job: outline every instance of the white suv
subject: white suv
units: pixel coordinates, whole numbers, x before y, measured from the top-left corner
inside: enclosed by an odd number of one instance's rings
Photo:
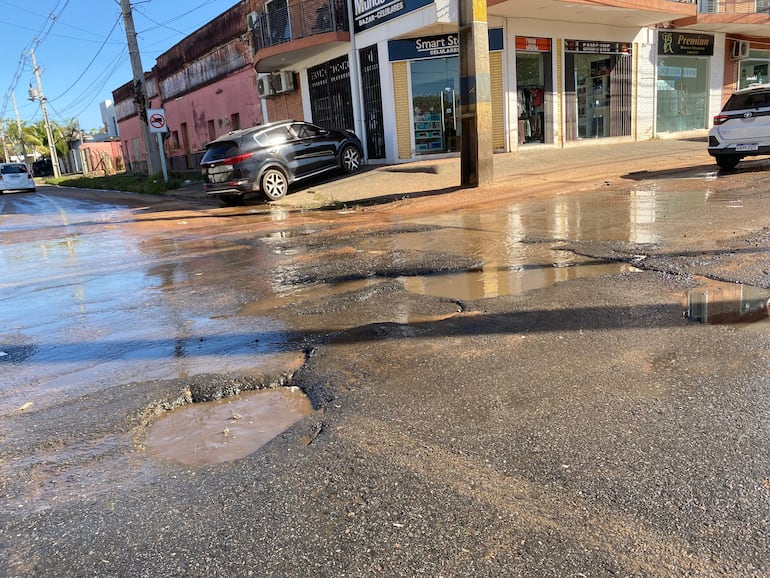
[[[770,83],[748,87],[733,93],[717,116],[713,120],[714,125],[709,132],[708,153],[715,158],[717,164],[724,169],[734,169],[741,159],[747,156],[770,155]]]

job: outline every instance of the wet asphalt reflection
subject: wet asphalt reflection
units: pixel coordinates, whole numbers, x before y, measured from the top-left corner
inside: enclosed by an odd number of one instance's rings
[[[300,320],[288,313],[306,303],[333,299],[396,279],[408,293],[460,301],[521,294],[571,279],[636,271],[630,263],[582,256],[562,248],[565,241],[619,242],[655,246],[689,235],[698,247],[697,223],[683,232],[683,219],[716,202],[728,210],[741,200],[709,189],[705,178],[673,191],[653,180],[625,190],[605,190],[533,200],[483,212],[470,211],[382,223],[343,213],[322,216],[309,225],[307,216],[278,211],[234,215],[223,212],[155,213],[152,207],[127,207],[45,193],[2,196],[0,259],[2,302],[0,313],[0,362],[3,372],[0,413],[7,414],[26,404],[41,407],[119,383],[157,379],[175,379],[203,373],[259,372],[304,347],[303,332],[340,330],[359,322],[333,310]],[[380,226],[379,234],[324,235],[353,218],[363,219],[359,227]],[[373,313],[365,322],[420,320],[419,311],[407,310],[385,320]],[[318,264],[335,263],[333,274]]]

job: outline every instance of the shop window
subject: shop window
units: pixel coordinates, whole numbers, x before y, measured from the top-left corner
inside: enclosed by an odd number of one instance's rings
[[[626,136],[631,134],[631,54],[581,53],[567,53],[565,60],[565,71],[566,85],[573,88],[567,91],[566,111],[568,140],[617,136]]]
[[[411,62],[412,100],[414,124],[413,131],[416,154],[425,154],[458,151],[460,147],[461,124],[457,118],[460,109],[459,96],[459,59],[455,57],[420,60]]]
[[[551,76],[551,64],[550,41],[546,39],[535,39],[517,38],[517,46],[521,44],[524,48],[530,45],[535,47],[535,51],[517,50],[516,61],[518,132],[518,140],[519,144],[552,142],[551,130],[549,130],[551,112],[549,104],[552,87]],[[538,46],[543,46],[545,50],[539,50]]]
[[[675,132],[702,129],[707,126],[707,116],[709,61],[708,57],[669,56],[660,58],[658,66],[656,94],[657,102],[656,132]]]

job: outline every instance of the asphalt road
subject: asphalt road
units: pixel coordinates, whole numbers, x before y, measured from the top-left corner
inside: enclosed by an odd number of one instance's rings
[[[178,205],[158,207],[134,200],[131,216],[103,219],[101,226],[135,234],[138,244],[176,248],[162,255],[174,271],[163,276],[185,318],[255,320],[266,315],[280,324],[251,334],[302,353],[301,365],[280,363],[257,372],[215,371],[106,385],[1,416],[0,574],[6,576],[765,576],[770,573],[770,334],[765,312],[741,324],[724,323],[728,310],[740,316],[748,290],[770,290],[767,175],[760,164],[717,179],[696,170],[564,196],[559,191],[478,213],[442,215],[400,206],[288,216],[256,208],[226,210]],[[142,444],[148,427],[164,410],[191,401],[291,383],[309,395],[316,411],[246,458],[193,468],[150,454]],[[427,287],[439,273],[447,286],[458,273],[465,284],[463,296],[414,292],[403,279],[415,278]],[[226,278],[197,276],[224,254],[233,268]],[[717,323],[700,323],[691,317],[706,293]],[[13,247],[24,231],[4,217],[4,246]],[[12,376],[36,358],[0,360],[0,369]],[[579,273],[595,261],[624,266],[599,276]],[[20,326],[3,334],[4,348],[27,329]],[[147,372],[167,363],[162,356],[149,356]],[[511,288],[518,280],[535,278],[538,286]],[[135,302],[152,302],[148,286]],[[228,353],[212,349],[211,363]]]

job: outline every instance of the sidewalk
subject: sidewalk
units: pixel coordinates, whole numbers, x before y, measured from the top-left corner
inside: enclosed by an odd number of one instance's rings
[[[507,194],[518,191],[529,193],[563,187],[564,191],[576,190],[592,184],[619,180],[639,173],[701,167],[705,171],[718,169],[706,150],[706,136],[696,138],[655,140],[632,143],[582,144],[561,148],[521,148],[518,152],[494,154],[494,183],[488,186],[469,189],[480,194]],[[337,174],[326,180],[298,183],[292,186],[288,195],[272,205],[290,208],[315,208],[338,204],[349,205],[386,203],[405,198],[450,193],[460,189],[460,156],[452,158],[435,159],[392,165],[368,165],[360,173],[340,178]],[[200,185],[179,190],[178,196],[204,195]]]

